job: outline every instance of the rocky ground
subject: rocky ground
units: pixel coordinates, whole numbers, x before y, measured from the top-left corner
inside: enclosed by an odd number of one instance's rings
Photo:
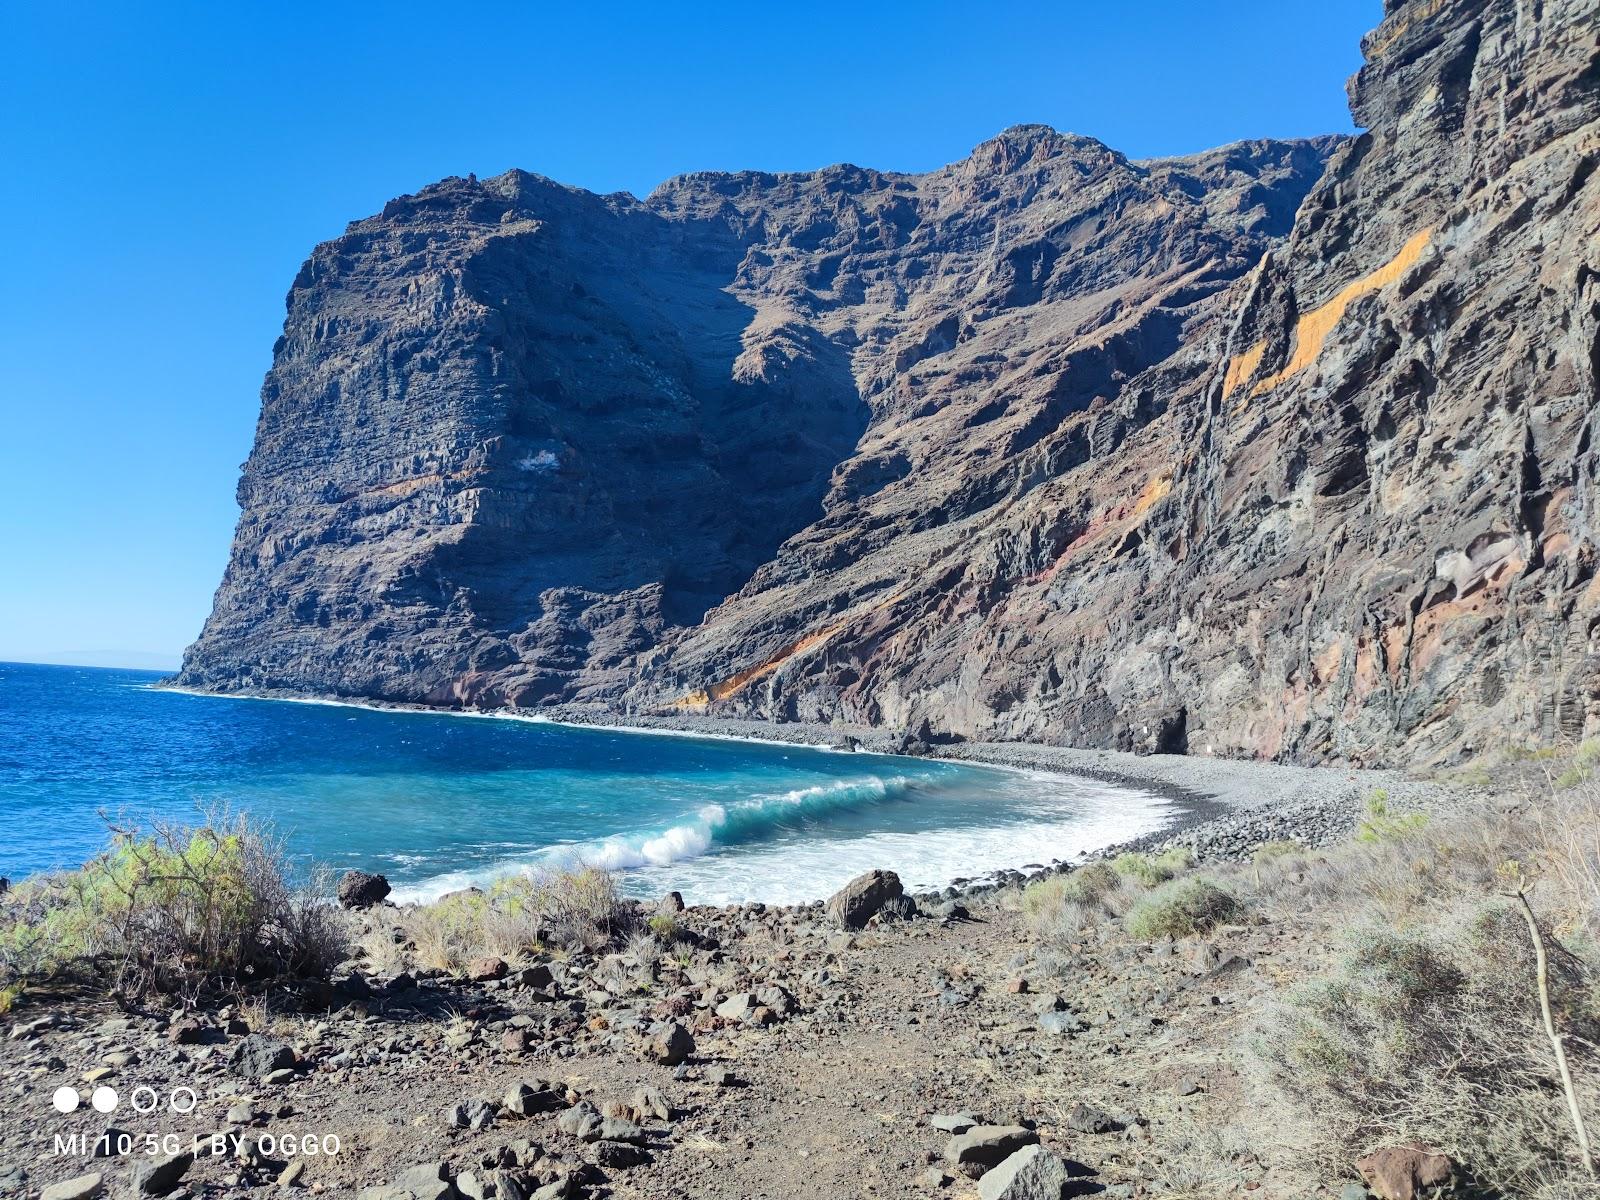
[[[15,1012],[0,1054],[12,1098],[0,1113],[0,1195],[59,1199],[98,1195],[229,1196],[284,1188],[378,1200],[453,1196],[866,1197],[1297,1194],[1314,1183],[1294,1161],[1230,1139],[1245,1097],[1236,1054],[1251,1012],[1313,949],[1302,926],[1260,918],[1185,943],[1045,942],[1020,913],[1020,872],[995,884],[919,897],[920,915],[906,920],[867,886],[858,911],[812,907],[688,908],[665,901],[657,936],[608,954],[562,954],[541,962],[482,961],[458,976],[416,968],[389,974],[363,958],[314,988],[224,1006],[171,1003],[125,1012],[86,996],[34,994]],[[1211,796],[1171,838],[1224,858],[1298,820],[1305,841],[1328,839],[1344,827],[1352,779],[1314,785],[1329,774],[1112,757],[1105,770],[1170,774],[1174,787],[1254,772],[1262,812]],[[83,1107],[65,1116],[51,1108],[59,1087],[81,1091]],[[115,1112],[96,1113],[88,1098],[100,1085],[118,1092]],[[360,916],[370,929],[386,930],[395,910],[381,904]],[[81,1153],[59,1153],[58,1137],[84,1136]],[[125,1152],[105,1155],[108,1132]]]

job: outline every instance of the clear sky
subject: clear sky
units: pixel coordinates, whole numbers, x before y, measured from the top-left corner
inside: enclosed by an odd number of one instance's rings
[[[393,198],[446,175],[524,168],[596,190],[645,193],[666,176],[697,169],[805,169],[841,162],[919,171],[957,159],[1007,125],[1036,121],[1095,137],[1135,157],[1194,151],[1241,138],[1348,131],[1343,82],[1359,64],[1358,38],[1381,17],[1380,0],[1188,0],[920,3],[522,4],[109,2],[53,0],[5,5],[0,13],[0,228],[6,244],[0,312],[0,659],[173,665],[207,614],[237,514],[233,496],[289,284],[310,248]]]

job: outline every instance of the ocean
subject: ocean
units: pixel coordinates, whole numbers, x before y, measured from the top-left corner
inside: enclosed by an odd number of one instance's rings
[[[861,870],[890,867],[914,890],[1079,853],[1160,827],[1171,817],[1165,800],[1093,781],[987,767],[744,741],[574,727],[538,720],[372,709],[347,705],[202,696],[157,689],[158,672],[0,663],[0,875],[12,878],[78,864],[106,844],[107,820],[194,819],[221,806],[251,812],[283,835],[301,870],[322,864],[383,872],[400,900],[423,899],[520,870],[582,861],[618,870],[626,891],[644,897],[678,889],[690,903],[793,902],[822,898]]]

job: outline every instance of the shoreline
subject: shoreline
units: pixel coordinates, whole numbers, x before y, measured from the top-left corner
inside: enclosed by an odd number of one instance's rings
[[[660,715],[619,713],[591,705],[565,705],[535,712],[455,708],[381,700],[282,694],[214,692],[155,681],[149,689],[203,697],[297,703],[556,725],[570,728],[795,747],[819,752],[927,759],[1109,784],[1164,801],[1167,807],[1159,827],[1121,842],[1081,852],[1076,863],[1131,850],[1157,850],[1178,844],[1205,858],[1241,858],[1262,842],[1287,840],[1322,846],[1347,835],[1357,825],[1369,797],[1381,789],[1401,808],[1437,808],[1448,799],[1447,789],[1392,769],[1322,766],[1312,767],[1187,755],[1138,755],[1128,752],[1005,742],[963,742],[925,746],[909,754],[904,732],[860,725],[783,722],[686,714]],[[1001,868],[959,884],[949,880],[944,891],[991,887],[1000,881],[1047,874],[1072,864],[1054,860],[1042,869]],[[1042,861],[1019,850],[1022,863]]]

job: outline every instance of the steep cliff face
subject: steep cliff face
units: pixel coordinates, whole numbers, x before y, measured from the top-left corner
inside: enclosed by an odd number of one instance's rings
[[[1600,202],[1600,65],[1595,1],[1414,0],[1391,6],[1351,90],[1360,138],[1237,145],[1190,158],[1133,163],[1094,141],[1031,126],[1009,130],[941,172],[898,176],[843,166],[804,174],[698,174],[671,181],[646,200],[594,196],[524,174],[435,184],[319,248],[297,278],[240,492],[242,519],[212,619],[186,659],[181,682],[222,690],[284,690],[486,705],[572,702],[918,726],[949,734],[1364,762],[1448,756],[1492,739],[1576,736],[1600,723],[1592,579]]]

